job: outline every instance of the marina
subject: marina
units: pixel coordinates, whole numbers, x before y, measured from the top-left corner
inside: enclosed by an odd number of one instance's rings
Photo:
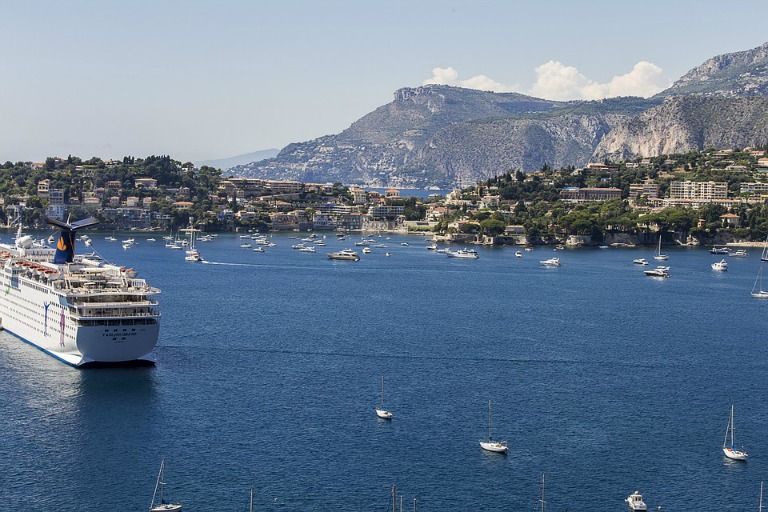
[[[557,250],[563,266],[555,271],[539,264],[553,252],[540,246],[516,259],[514,247],[478,247],[479,260],[470,263],[425,249],[433,242],[422,237],[393,235],[387,249],[359,255],[359,262],[331,260],[326,255],[349,247],[350,242],[327,236],[325,250],[303,255],[291,248],[293,234],[274,234],[262,254],[239,249],[239,235],[222,234],[203,245],[204,264],[186,262],[183,255],[134,233],[135,243],[129,251],[92,234],[92,249],[109,261],[137,269],[161,294],[163,319],[152,367],[79,370],[59,362],[5,332],[0,333],[0,442],[7,455],[0,462],[8,502],[42,510],[147,510],[162,459],[169,470],[167,496],[190,512],[220,509],[222,503],[242,503],[253,486],[253,510],[324,511],[332,502],[354,510],[379,510],[388,500],[392,484],[421,510],[531,510],[539,506],[541,475],[546,472],[548,510],[627,510],[627,496],[638,488],[648,509],[683,510],[703,499],[712,510],[739,511],[757,508],[759,484],[768,470],[767,346],[762,342],[768,302],[750,296],[761,259],[757,251],[729,261],[728,272],[712,272],[711,264],[723,258],[704,249],[663,247],[674,269],[673,279],[648,279],[634,259],[652,260],[656,247]],[[749,449],[749,462],[732,461],[722,452],[723,433],[732,404],[736,410],[735,450]],[[490,436],[490,397],[493,401],[493,432],[513,447],[505,457],[480,448],[477,441]],[[385,401],[395,420],[381,421],[371,409]]]

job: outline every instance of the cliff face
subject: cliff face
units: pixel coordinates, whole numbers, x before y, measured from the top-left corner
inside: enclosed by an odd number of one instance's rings
[[[445,188],[470,183],[513,170],[534,171],[546,164],[553,167],[578,166],[608,158],[615,161],[712,147],[727,148],[764,144],[768,139],[768,43],[752,50],[714,57],[688,72],[669,89],[651,99],[617,98],[595,102],[554,102],[511,93],[502,94],[435,85],[397,90],[393,101],[369,113],[341,133],[287,146],[275,158],[230,169],[235,175],[312,182],[338,182],[368,186],[413,188],[432,187]]]
[[[448,188],[461,183],[470,183],[511,170],[533,171],[546,164],[552,166],[582,165],[588,162],[597,143],[616,124],[654,103],[645,100],[629,98],[598,102],[553,102],[515,94],[500,94],[443,86],[428,86],[397,90],[393,102],[377,109],[354,123],[342,133],[286,146],[276,158],[235,168],[235,173],[244,176],[305,181],[355,183],[367,186],[415,188],[428,187]]]
[[[680,96],[674,97],[628,121],[622,123],[609,132],[597,145],[593,158],[599,160],[606,158],[616,161],[633,159],[642,156],[657,156],[662,154],[681,153],[693,150],[702,150],[708,147],[723,148],[744,147],[765,144],[768,139],[768,98],[758,97],[725,98],[721,97]]]

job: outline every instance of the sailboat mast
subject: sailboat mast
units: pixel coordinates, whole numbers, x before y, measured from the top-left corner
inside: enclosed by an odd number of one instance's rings
[[[381,379],[381,402],[382,410],[384,407],[384,377],[382,374]]]
[[[488,409],[488,413],[489,417],[488,418],[489,431],[488,438],[490,442],[492,439],[492,431],[491,424],[492,426],[491,406],[491,400],[489,400]]]
[[[545,477],[543,472],[542,476],[541,489],[541,512],[544,512],[545,508],[545,504],[544,483],[544,479]]]
[[[161,463],[160,468],[156,482],[156,485],[153,494],[152,501],[149,508],[151,509],[154,505],[158,490],[158,487],[160,487],[161,497],[162,501],[162,492],[161,481],[163,473],[164,459],[161,459]]]
[[[730,428],[731,444],[731,448],[735,447],[734,446],[734,405],[732,405],[730,421]]]
[[[759,512],[762,512],[762,507],[763,489],[763,483],[761,480],[760,497]]]

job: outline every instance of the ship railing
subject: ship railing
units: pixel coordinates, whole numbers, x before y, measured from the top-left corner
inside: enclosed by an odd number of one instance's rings
[[[157,310],[151,310],[140,312],[124,312],[110,311],[96,312],[92,311],[84,312],[74,315],[77,318],[82,320],[89,319],[94,319],[98,318],[103,319],[113,319],[136,318],[159,318],[161,313]]]
[[[79,295],[77,299],[73,296],[69,296],[71,300],[68,301],[70,304],[79,308],[101,308],[124,309],[130,309],[138,307],[145,307],[158,306],[160,301],[154,300],[130,301],[131,302],[121,301],[98,301],[78,300]]]

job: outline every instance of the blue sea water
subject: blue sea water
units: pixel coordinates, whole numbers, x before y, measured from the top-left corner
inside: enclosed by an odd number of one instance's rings
[[[647,278],[631,260],[643,256],[652,262],[653,248],[561,250],[540,247],[516,260],[513,248],[479,248],[480,260],[454,260],[427,250],[423,237],[396,237],[357,262],[331,261],[324,254],[353,244],[330,236],[316,254],[293,251],[287,234],[273,237],[278,246],[260,254],[239,247],[239,238],[229,234],[197,246],[210,265],[183,262],[183,254],[137,237],[137,246],[127,251],[94,235],[94,249],[111,261],[136,268],[150,283],[161,288],[162,325],[155,367],[79,370],[67,366],[6,333],[0,333],[0,510],[137,511],[148,509],[161,459],[166,461],[166,496],[182,502],[187,512],[247,510],[249,488],[254,487],[256,511],[386,510],[395,484],[408,510],[416,498],[418,510],[530,511],[539,508],[541,475],[545,473],[548,510],[624,511],[624,499],[637,488],[651,509],[744,511],[758,509],[760,482],[768,477],[768,393],[765,301],[749,296],[760,259],[755,248],[747,258],[729,258],[728,272],[712,272],[710,264],[721,259],[702,249],[668,249],[671,279]],[[752,453],[747,463],[733,463],[721,451],[731,404],[735,404],[736,443]],[[492,400],[494,437],[510,442],[507,456],[483,452],[477,442],[488,435],[487,401]],[[390,422],[375,418],[382,374],[385,380],[385,402],[396,417]],[[559,256],[564,266],[545,269],[538,260]]]

